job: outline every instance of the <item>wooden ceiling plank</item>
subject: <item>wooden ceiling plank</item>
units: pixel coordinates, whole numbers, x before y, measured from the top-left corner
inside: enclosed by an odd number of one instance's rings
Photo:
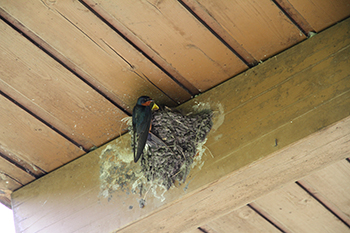
[[[293,8],[297,10],[315,30],[317,32],[318,32],[350,16],[350,4],[348,0],[336,0],[338,1],[330,0],[287,0],[293,7]]]
[[[334,164],[312,174],[297,182],[308,191],[318,200],[330,210],[344,222],[350,228],[350,207],[349,203],[350,199],[349,195],[350,191],[350,164],[347,160],[343,160]]]
[[[119,98],[118,98],[110,91],[96,80],[92,78],[78,66],[74,64],[71,60],[67,59],[67,57],[62,54],[57,52],[52,46],[42,39],[36,34],[21,23],[1,8],[0,9],[0,14],[3,19],[10,25],[19,31],[33,42],[40,48],[55,59],[66,66],[66,68],[79,77],[91,86],[96,87],[95,90],[99,91],[103,95],[116,105],[120,105],[121,108],[126,107]]]
[[[34,1],[30,3],[26,1],[3,1],[0,8],[12,18],[11,21],[18,21],[17,25],[21,25],[26,28],[25,31],[32,31],[29,35],[34,35],[33,39],[40,45],[72,70],[76,72],[85,80],[103,93],[127,111],[131,113],[135,100],[141,95],[149,95],[159,102],[172,106],[176,105],[176,101],[181,102],[190,99],[190,94],[149,61],[109,27],[78,1],[73,2],[67,1],[48,2],[46,1]],[[32,12],[37,12],[34,18]]]
[[[9,208],[12,208],[11,201],[11,196],[12,192],[34,180],[37,177],[39,177],[44,174],[41,169],[33,165],[28,163],[16,156],[12,155],[11,154],[11,159],[16,158],[11,162],[4,156],[8,156],[9,153],[12,154],[12,153],[4,149],[3,141],[1,141],[0,152],[0,203],[1,203]]]
[[[193,232],[196,232],[200,233],[198,232],[207,233],[220,233],[216,231],[215,231],[209,226],[206,224],[204,225],[201,226],[201,227],[194,229],[193,228]]]
[[[347,226],[337,219],[334,215],[321,205],[318,201],[314,199],[306,192],[296,184],[292,183],[285,186],[255,201],[255,204],[258,205],[285,225],[294,232],[306,233],[311,232],[332,232],[336,233],[341,232],[348,232],[349,230]]]
[[[212,221],[207,223],[214,231],[219,233],[232,232],[239,233],[254,232],[258,232],[265,233],[263,232],[279,233],[280,231],[267,221],[258,214],[252,209],[247,206],[242,207],[230,213]]]
[[[214,217],[219,217],[251,202],[286,183],[300,179],[311,172],[348,156],[350,148],[350,120],[348,108],[350,110],[349,71],[350,67],[348,63],[350,19],[296,46],[282,54],[252,69],[254,72],[244,73],[182,105],[183,111],[194,111],[203,108],[217,110],[212,131],[208,136],[207,146],[214,157],[207,154],[203,157],[204,164],[201,169],[195,168],[191,171],[184,188],[180,187],[171,189],[165,193],[163,202],[152,194],[148,194],[145,208],[138,208],[139,196],[119,190],[105,198],[100,195],[100,156],[107,151],[112,155],[120,153],[127,157],[132,158],[129,135],[125,135],[55,171],[13,193],[14,206],[18,231],[25,228],[27,232],[35,232],[43,228],[51,232],[65,232],[67,225],[71,231],[90,232],[96,229],[103,232],[119,231],[124,232],[152,232],[166,231],[181,232],[192,229],[207,223]],[[234,117],[248,115],[247,124],[241,119],[242,127],[240,133],[230,127],[238,119]],[[234,148],[230,147],[234,140],[225,140],[237,134],[248,138]],[[277,64],[288,62],[288,69],[283,69],[274,71]],[[269,82],[262,80],[263,74],[271,77]],[[131,162],[129,165],[132,172],[138,165]],[[40,206],[40,211],[32,212],[33,206]],[[300,77],[304,78],[306,83],[299,83]],[[319,84],[319,75],[325,75]],[[246,104],[254,108],[243,108]],[[286,85],[287,89],[281,88],[281,84]],[[218,141],[215,146],[209,144]],[[255,115],[255,121],[250,117]],[[283,92],[286,96],[281,98]]]
[[[0,87],[1,91],[25,108],[32,114],[61,133],[87,150],[94,146],[98,146],[120,135],[121,131],[126,131],[121,126],[120,120],[127,115],[93,89],[83,82],[62,66],[5,23],[0,21],[1,33],[1,49],[3,54],[0,58],[0,66],[1,70]]]
[[[11,197],[10,199],[11,192],[7,190],[2,191],[0,187],[0,203],[1,203],[7,207],[11,209],[12,208],[11,203]]]
[[[259,206],[254,203],[256,202],[252,202],[247,205],[248,206],[252,209],[269,222],[274,226],[281,232],[287,233],[292,231],[289,229],[284,225],[272,216]]]
[[[16,166],[18,168],[32,176],[36,178],[38,178],[46,174],[46,172],[42,170],[37,166],[29,161],[23,160],[24,159],[19,157],[8,148],[5,148],[4,145],[1,145],[0,148],[0,156],[5,160]]]
[[[17,189],[23,185],[17,181],[19,180],[17,180],[13,178],[9,175],[8,174],[3,172],[0,169],[0,191],[2,191],[6,193],[6,194],[10,192],[6,192],[6,190],[12,191]]]
[[[0,158],[0,173],[5,174],[10,177],[12,178],[22,185],[24,185],[34,180],[36,178],[19,168],[14,164],[1,157]]]
[[[190,230],[183,232],[186,233],[216,233],[214,232],[210,232],[201,230],[197,228],[193,228],[195,229],[190,229]]]
[[[182,2],[185,5],[199,18],[206,24],[207,24],[209,28],[219,36],[231,49],[235,51],[244,62],[250,66],[253,66],[257,64],[257,62],[254,57],[243,48],[214,18],[206,11],[206,9],[195,0],[181,0],[178,2]]]
[[[6,151],[10,148],[12,153],[22,160],[26,161],[28,164],[32,164],[47,172],[55,169],[85,153],[85,152],[67,140],[14,104],[2,96],[0,94],[0,118],[1,122],[0,127],[0,145],[2,149]]]
[[[194,86],[201,92],[203,92],[208,89],[247,69],[247,66],[203,25],[178,2],[176,0],[164,1],[134,1],[95,1],[103,10],[109,13],[114,19],[122,24],[135,36],[158,54],[162,59],[166,61]]]
[[[36,177],[30,175],[26,172],[16,166],[5,159],[0,154],[0,203],[1,203],[10,208],[11,208],[11,192],[30,182],[34,180],[35,178]]]
[[[268,0],[252,1],[241,0],[229,1],[221,0],[217,1],[203,0],[196,1],[206,10],[208,14],[220,24],[242,47],[258,61],[265,60],[273,55],[278,53],[307,38],[299,30],[278,8],[273,2]]]
[[[4,205],[9,208],[12,208],[11,201],[11,197],[12,191],[17,189],[21,187],[22,185],[15,180],[0,171],[0,203]]]
[[[180,83],[193,95],[198,94],[198,89],[195,87],[177,71],[174,67],[161,57],[160,57],[158,53],[144,43],[136,36],[126,27],[112,16],[93,0],[82,0],[89,9],[109,23],[113,28],[115,30],[122,34],[128,41],[131,44],[150,60],[155,64],[161,68],[166,73],[174,79]]]
[[[287,16],[288,17],[301,29],[306,36],[310,36],[310,32],[315,32],[315,31],[302,15],[298,12],[288,0],[273,0],[273,1]]]

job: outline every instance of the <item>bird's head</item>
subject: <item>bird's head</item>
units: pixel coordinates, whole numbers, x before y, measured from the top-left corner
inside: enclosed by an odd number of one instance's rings
[[[159,108],[150,97],[146,96],[142,96],[140,97],[139,97],[137,101],[137,105],[146,106],[150,106],[153,102],[152,110],[156,109],[160,109]]]

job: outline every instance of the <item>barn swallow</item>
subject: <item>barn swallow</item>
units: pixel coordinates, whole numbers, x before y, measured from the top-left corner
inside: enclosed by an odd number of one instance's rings
[[[142,155],[151,127],[152,111],[154,109],[158,109],[158,107],[153,101],[150,97],[146,96],[139,97],[135,106],[133,109],[132,121],[133,131],[134,135],[133,140],[134,162],[136,163]]]

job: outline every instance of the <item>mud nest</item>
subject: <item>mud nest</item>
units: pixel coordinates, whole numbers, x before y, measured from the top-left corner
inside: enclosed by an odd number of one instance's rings
[[[149,183],[154,181],[168,189],[173,185],[176,180],[180,183],[184,183],[189,172],[198,148],[205,141],[206,137],[212,126],[212,112],[209,110],[198,113],[184,115],[180,112],[167,108],[160,110],[153,113],[152,124],[152,129],[141,159],[141,171]]]

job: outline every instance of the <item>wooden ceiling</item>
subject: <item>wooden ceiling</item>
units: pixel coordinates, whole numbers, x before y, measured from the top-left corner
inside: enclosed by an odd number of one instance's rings
[[[300,233],[305,232],[332,232],[336,233],[343,232],[350,232],[350,213],[349,204],[350,198],[349,194],[350,190],[350,161],[347,159],[338,162],[314,173],[294,183],[289,183],[249,204],[222,216],[192,231],[194,233],[206,232],[211,233],[240,232],[296,232]]]
[[[120,120],[130,115],[138,95],[148,95],[161,104],[176,106],[275,55],[306,39],[312,32],[316,33],[350,16],[350,0],[266,0],[254,1],[238,0],[234,1],[182,0],[149,1],[137,0],[122,1],[108,0],[79,0],[38,0],[34,1],[16,0],[0,0],[0,7],[0,159],[0,201],[10,207],[11,192],[98,147],[126,132],[126,127]]]

